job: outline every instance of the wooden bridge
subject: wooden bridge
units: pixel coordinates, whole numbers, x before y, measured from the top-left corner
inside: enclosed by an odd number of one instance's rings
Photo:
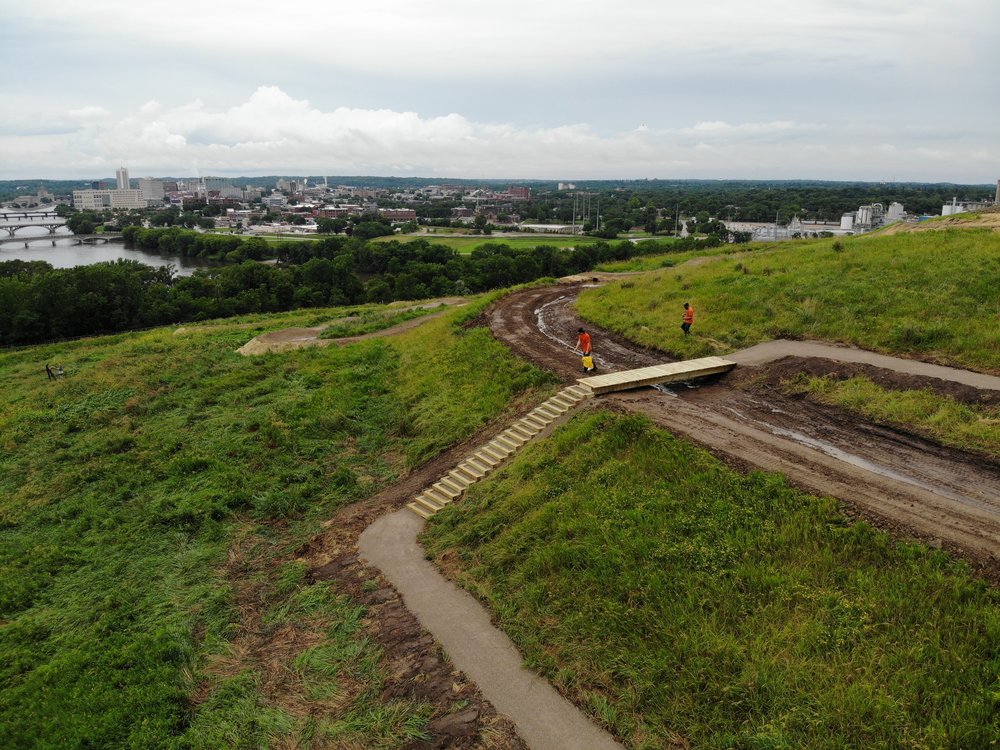
[[[599,394],[672,382],[679,382],[726,372],[734,368],[736,363],[717,357],[707,357],[699,359],[671,363],[578,379],[578,384],[564,389],[465,458],[455,468],[419,494],[406,506],[422,518],[429,518],[446,505],[463,496],[468,487],[482,479],[519,451],[524,445],[543,433],[547,434],[549,426],[589,398]]]
[[[703,358],[663,364],[577,379],[579,384],[592,390],[594,394],[598,394],[666,383],[679,382],[726,372],[734,368],[737,363],[713,356]]]

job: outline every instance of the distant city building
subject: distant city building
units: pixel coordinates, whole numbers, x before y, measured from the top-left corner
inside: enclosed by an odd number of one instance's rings
[[[415,209],[403,208],[381,208],[377,211],[381,217],[394,221],[415,221],[417,217]]]
[[[149,178],[138,178],[137,181],[138,188],[142,193],[144,199],[150,202],[162,202],[165,196],[166,190],[164,181],[159,179]]]
[[[573,183],[567,183],[559,182],[557,190],[561,191],[568,190],[572,190],[576,189],[576,185]]]
[[[261,199],[264,205],[270,208],[280,208],[286,206],[288,202],[286,196],[280,193],[273,193]]]
[[[232,187],[232,181],[228,179],[217,177],[204,177],[202,181],[205,191],[210,192],[214,191],[218,192],[228,187]]]
[[[531,196],[531,188],[524,186],[509,186],[506,194],[513,200],[528,200]]]
[[[116,170],[117,186],[118,190],[126,190],[130,189],[130,183],[128,171],[123,165]]]
[[[141,190],[123,189],[115,189],[113,190],[81,190],[73,191],[73,207],[78,210],[90,210],[99,211],[107,209],[142,209],[148,207]]]

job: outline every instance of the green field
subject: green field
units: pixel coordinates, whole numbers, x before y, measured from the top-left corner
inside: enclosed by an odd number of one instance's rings
[[[576,305],[585,318],[636,341],[684,357],[722,353],[778,337],[809,338],[853,344],[870,350],[907,355],[992,373],[1000,373],[1000,297],[1000,234],[988,229],[953,229],[913,233],[785,243],[781,247],[732,260],[724,256],[701,265],[687,264],[582,293]],[[696,311],[693,335],[685,340],[679,329],[682,302],[691,301]]]
[[[431,707],[382,698],[379,653],[365,635],[364,613],[327,582],[308,585],[298,564],[279,565],[339,507],[366,497],[500,414],[515,397],[549,391],[549,378],[524,363],[497,370],[491,364],[506,354],[485,330],[457,327],[480,308],[482,302],[435,319],[396,338],[248,358],[234,352],[262,331],[343,318],[344,310],[314,310],[69,342],[0,352],[0,378],[5,394],[0,411],[0,722],[4,748],[183,748],[327,746],[393,748],[420,734]],[[264,690],[260,661],[233,651],[232,640],[242,629],[235,588],[250,587],[266,628],[298,627],[326,635],[319,644],[269,656],[292,677],[290,693],[279,699]],[[45,362],[65,367],[65,378],[46,380]],[[319,718],[296,708],[317,701],[325,707]]]
[[[600,412],[578,417],[549,438],[526,449],[513,462],[433,518],[424,540],[457,580],[487,602],[497,620],[535,668],[634,748],[954,748],[990,748],[1000,739],[1000,595],[944,552],[897,541],[865,524],[846,520],[833,500],[812,497],[790,487],[779,475],[734,472],[706,452],[651,426],[645,419]]]
[[[375,238],[372,242],[379,242],[425,240],[432,244],[449,246],[462,254],[469,254],[476,248],[486,244],[506,245],[518,249],[528,249],[544,245],[561,248],[572,247],[596,243],[598,239],[587,237],[576,237],[537,235],[526,236],[517,234],[511,235],[500,234],[496,235],[457,236],[429,234],[401,235]]]

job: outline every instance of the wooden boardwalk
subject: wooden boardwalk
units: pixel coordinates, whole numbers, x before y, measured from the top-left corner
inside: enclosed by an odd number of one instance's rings
[[[665,383],[683,381],[729,371],[735,367],[737,363],[718,357],[712,356],[702,358],[658,365],[578,379],[580,385],[591,389],[595,394],[599,394]]]

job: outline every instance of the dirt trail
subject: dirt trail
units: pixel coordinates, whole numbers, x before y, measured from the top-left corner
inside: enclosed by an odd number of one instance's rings
[[[916,436],[861,422],[839,411],[782,395],[774,386],[782,375],[801,371],[822,372],[849,367],[825,358],[766,360],[795,349],[797,341],[744,354],[744,364],[730,375],[693,387],[647,389],[600,397],[611,408],[644,413],[659,425],[686,436],[739,467],[757,467],[786,474],[793,483],[811,491],[840,498],[848,509],[906,537],[918,536],[950,548],[978,566],[984,575],[1000,581],[1000,467],[982,457],[943,447]],[[428,740],[413,743],[410,748],[523,748],[511,722],[498,713],[488,698],[499,689],[515,700],[521,696],[508,685],[485,684],[492,678],[477,674],[483,693],[454,667],[491,667],[493,652],[474,651],[452,664],[420,626],[431,628],[435,597],[417,607],[390,562],[381,558],[405,548],[423,558],[412,529],[399,527],[400,519],[419,525],[417,517],[395,513],[425,486],[503,426],[497,422],[368,500],[345,508],[326,524],[328,530],[294,554],[309,566],[311,580],[336,580],[354,599],[369,606],[368,626],[373,638],[383,647],[390,677],[385,696],[407,696],[436,706]],[[485,312],[480,320],[517,353],[574,383],[580,359],[572,352],[577,328],[583,325],[594,334],[598,363],[604,371],[636,368],[665,361],[663,353],[646,350],[579,320],[570,306],[583,284],[564,284],[510,294]],[[968,402],[1000,403],[1000,393],[925,375],[910,375],[912,362],[893,360],[905,373],[876,368],[870,363],[849,366],[874,371],[891,387],[935,387]],[[527,701],[533,728],[520,727],[538,748],[549,747],[543,736],[548,712]],[[364,556],[386,565],[387,581],[358,557],[359,539],[364,531]],[[443,580],[434,568],[420,573],[417,584],[439,586]],[[839,346],[836,353],[850,362],[852,350]],[[514,408],[525,412],[533,405],[521,404]],[[405,605],[393,584],[407,597]]]
[[[959,553],[991,578],[1000,578],[1000,466],[976,454],[941,446],[918,436],[867,423],[841,411],[786,396],[766,383],[769,370],[782,366],[769,360],[800,351],[813,368],[832,370],[844,362],[860,362],[893,376],[946,392],[956,387],[981,392],[983,402],[996,399],[1000,378],[878,355],[847,347],[830,347],[810,342],[776,342],[733,355],[744,363],[736,374],[694,388],[646,389],[602,398],[616,409],[642,412],[663,427],[692,439],[731,463],[783,473],[794,484],[815,493],[835,496],[857,513],[902,535],[923,538]],[[650,352],[577,319],[571,304],[582,285],[560,285],[511,294],[484,314],[494,334],[522,356],[557,372],[569,382],[577,377],[578,358],[570,352],[579,326],[591,330],[600,367],[609,371],[640,367],[667,359],[662,353]]]
[[[366,334],[336,339],[319,339],[321,332],[334,325],[348,323],[357,320],[351,317],[335,319],[321,326],[311,327],[293,327],[263,334],[252,339],[236,352],[245,356],[284,351],[310,346],[327,346],[334,345],[343,346],[361,340],[391,336],[409,330],[445,313],[442,312],[409,320],[391,327]],[[389,312],[403,312],[422,309],[432,309],[443,305],[450,306],[466,304],[467,300],[463,298],[452,297],[439,299],[426,303],[401,307],[388,307]]]

